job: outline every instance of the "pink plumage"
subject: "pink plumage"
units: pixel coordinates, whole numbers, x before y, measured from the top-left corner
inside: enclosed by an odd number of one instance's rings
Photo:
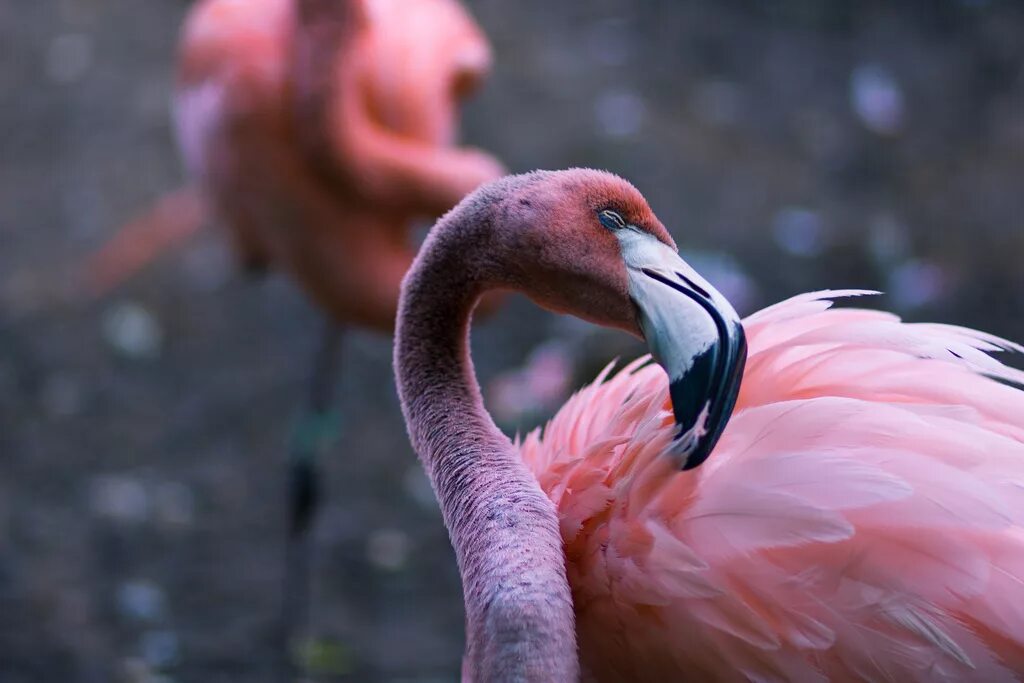
[[[681,474],[662,453],[675,433],[665,372],[641,358],[613,375],[609,369],[570,400],[545,428],[527,435],[520,445],[523,460],[557,508],[584,672],[598,680],[789,681],[1020,681],[1024,670],[1024,392],[991,378],[1024,384],[1024,374],[997,362],[987,353],[1019,346],[966,328],[904,323],[887,312],[830,308],[832,298],[868,293],[848,291],[805,294],[760,311],[744,321],[750,352],[736,410],[712,456],[701,468]]]

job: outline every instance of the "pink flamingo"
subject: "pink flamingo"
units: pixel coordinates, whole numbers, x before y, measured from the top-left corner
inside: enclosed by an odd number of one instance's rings
[[[467,648],[463,670],[468,681],[738,681],[1020,681],[1024,665],[1024,374],[996,362],[987,352],[1019,347],[981,332],[951,326],[904,323],[891,314],[864,310],[830,310],[831,298],[866,292],[825,292],[801,295],[739,320],[727,302],[678,256],[672,240],[638,191],[616,176],[587,169],[512,176],[480,188],[437,224],[404,282],[395,346],[396,378],[411,439],[430,474],[460,565],[466,602]],[[521,290],[545,307],[644,337],[661,369],[640,359],[611,377],[608,369],[567,403],[546,427],[515,444],[499,432],[483,407],[468,351],[468,322],[478,296],[492,288]]]
[[[189,236],[210,216],[228,228],[239,260],[250,269],[278,266],[292,276],[332,319],[315,362],[309,408],[297,426],[290,463],[291,517],[285,623],[287,632],[301,619],[306,595],[306,537],[316,503],[315,457],[335,429],[330,409],[333,379],[344,323],[389,332],[393,327],[401,281],[415,254],[411,233],[416,219],[440,215],[481,183],[502,175],[501,163],[484,151],[455,145],[459,103],[482,81],[490,66],[490,48],[483,33],[457,0],[202,0],[191,11],[182,32],[174,110],[180,148],[194,186],[169,194],[151,211],[127,226],[90,264],[92,281],[101,292],[111,289],[171,245]]]
[[[411,231],[416,218],[441,215],[479,184],[502,174],[500,162],[478,149],[455,147],[459,102],[479,84],[490,67],[490,49],[484,34],[456,0],[205,0],[191,12],[183,33],[175,106],[179,142],[186,165],[211,212],[229,228],[242,263],[259,268],[272,264],[287,271],[332,318],[314,366],[309,407],[297,426],[290,461],[291,526],[286,583],[285,641],[303,619],[308,596],[308,532],[317,501],[315,459],[332,433],[331,386],[342,336],[340,322],[388,332],[393,328],[401,280],[414,258]]]
[[[192,8],[182,32],[174,112],[180,149],[195,187],[171,193],[119,235],[89,263],[91,279],[100,291],[108,291],[212,216],[228,228],[240,261],[249,268],[281,267],[297,280],[312,298],[338,321],[384,331],[392,330],[401,280],[415,253],[410,238],[415,219],[442,214],[478,185],[503,173],[500,162],[481,150],[455,146],[459,103],[481,83],[490,67],[490,49],[485,35],[456,0],[204,0]]]

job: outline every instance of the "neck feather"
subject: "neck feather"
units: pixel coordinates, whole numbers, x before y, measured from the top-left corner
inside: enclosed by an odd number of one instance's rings
[[[294,33],[291,47],[290,74],[294,111],[295,133],[304,150],[314,162],[331,171],[331,127],[332,103],[339,96],[338,88],[346,79],[340,76],[339,70],[349,68],[357,34],[364,29],[367,21],[361,0],[296,0],[294,4]]]
[[[469,352],[469,328],[472,309],[483,291],[503,283],[501,268],[496,265],[492,217],[472,208],[455,210],[436,226],[406,278],[396,331],[395,366],[401,400],[412,443],[430,474],[458,560],[466,602],[467,648],[464,672],[472,681],[576,681],[578,669],[572,606],[555,510],[507,437],[499,431],[484,408]]]

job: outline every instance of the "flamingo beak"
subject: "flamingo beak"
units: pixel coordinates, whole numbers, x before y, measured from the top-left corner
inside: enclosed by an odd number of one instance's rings
[[[618,233],[629,278],[630,293],[637,310],[640,327],[653,358],[668,373],[674,417],[679,429],[670,449],[683,471],[693,469],[705,461],[720,438],[735,406],[745,365],[747,349],[744,331],[739,317],[727,300],[698,274],[671,248],[643,231],[625,229]]]

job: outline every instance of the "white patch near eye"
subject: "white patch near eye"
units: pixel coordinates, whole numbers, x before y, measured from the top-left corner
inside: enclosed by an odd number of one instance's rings
[[[730,318],[737,317],[730,304],[670,247],[648,233],[631,230],[615,231],[628,272],[630,295],[640,308],[640,324],[650,346],[653,357],[664,367],[671,368],[680,376],[690,369],[694,359],[718,341],[718,331],[713,320],[696,301],[678,292],[671,292],[669,285],[658,281],[643,271],[653,272],[669,280],[691,288],[694,284],[708,294],[714,306]],[[691,283],[686,285],[680,275]]]
[[[615,233],[621,248],[622,257],[628,268],[638,270],[646,269],[655,271],[667,276],[674,280],[678,280],[677,272],[706,292],[717,293],[714,287],[681,258],[676,251],[649,233],[633,230]],[[724,300],[720,295],[711,297],[718,303],[718,299]]]

